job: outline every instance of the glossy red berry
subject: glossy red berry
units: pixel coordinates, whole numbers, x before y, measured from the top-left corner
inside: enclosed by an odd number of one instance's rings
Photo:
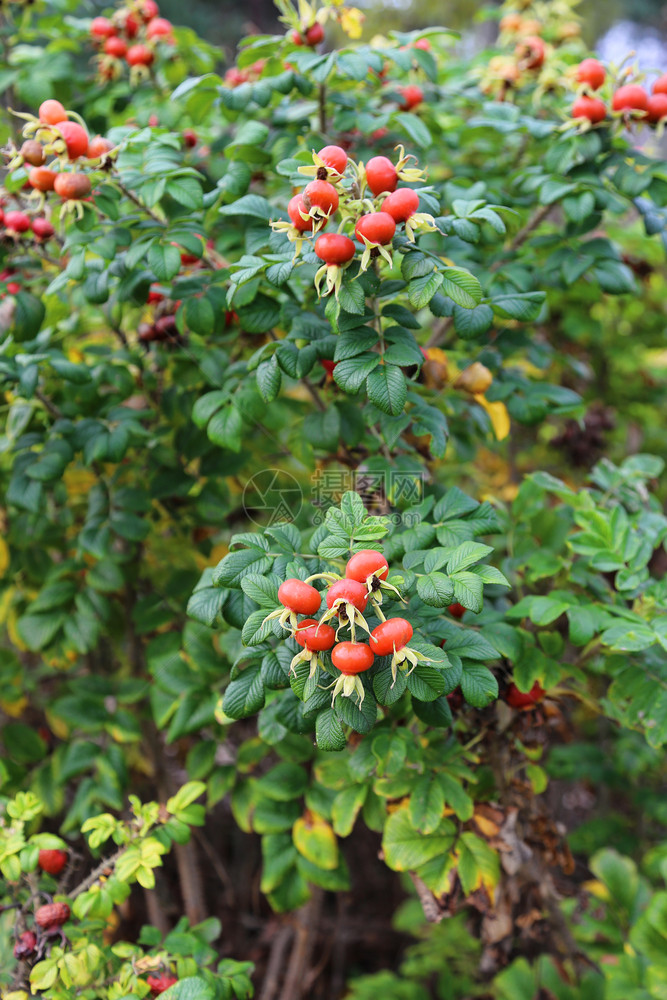
[[[116,35],[117,29],[115,25],[106,17],[100,16],[95,18],[91,21],[90,30],[90,34],[96,39],[105,39]]]
[[[129,48],[126,55],[126,60],[130,66],[139,66],[137,65],[150,66],[153,62],[155,57],[153,51],[143,44],[136,44]]]
[[[647,117],[649,122],[655,124],[667,115],[667,93],[654,93],[649,98],[647,104]]]
[[[336,645],[333,650],[331,656],[333,664],[345,675],[356,675],[369,669],[374,661],[374,654],[370,647],[362,643],[347,641]]]
[[[111,36],[104,42],[104,52],[108,55],[121,60],[126,54],[127,50],[127,46],[124,40],[115,36]]]
[[[5,212],[4,219],[4,223],[6,228],[15,232],[20,233],[27,232],[31,227],[30,219],[25,213],[18,211]]]
[[[332,360],[328,359],[320,359],[320,363],[329,375],[333,375],[333,373],[337,363]]]
[[[143,0],[140,12],[142,18],[146,23],[159,15],[159,7],[156,0]]]
[[[151,20],[147,27],[146,33],[147,39],[166,39],[173,38],[173,26],[171,22],[164,18],[157,17]]]
[[[45,872],[54,876],[59,875],[63,870],[67,864],[68,856],[66,851],[58,849],[44,849],[39,851],[38,862],[40,868]],[[36,222],[45,220],[33,220]]]
[[[184,129],[182,135],[183,141],[186,148],[193,148],[197,146],[198,140],[197,135],[194,130],[190,129]]]
[[[368,593],[366,587],[361,583],[352,579],[345,579],[336,582],[327,590],[326,599],[327,606],[330,610],[338,600],[346,604],[351,603],[355,608],[361,612],[365,610],[368,599]]]
[[[294,29],[291,34],[291,41],[296,45],[301,47],[304,43],[304,39],[300,32]]]
[[[55,230],[52,224],[47,219],[41,218],[36,218],[32,220],[32,229],[36,238],[41,239],[47,239],[53,237],[55,234]]]
[[[295,639],[299,645],[313,651],[322,651],[330,649],[335,644],[335,631],[329,624],[319,624],[316,619],[309,618],[300,622],[295,633]]]
[[[55,124],[54,127],[60,134],[65,143],[68,157],[72,160],[76,159],[87,154],[89,143],[89,138],[88,134],[84,128],[76,122],[67,120],[63,120]]]
[[[7,285],[7,292],[11,295],[17,295],[21,290],[21,285],[16,282],[9,282]]]
[[[366,165],[366,178],[368,186],[375,197],[384,192],[393,192],[396,188],[398,181],[398,175],[394,165],[386,156],[377,156],[370,159]]]
[[[348,237],[341,234],[330,234],[326,233],[319,236],[315,242],[314,248],[316,255],[328,265],[341,265],[347,263],[354,257],[356,250],[354,242]]]
[[[128,38],[135,38],[141,27],[141,22],[135,13],[130,12],[126,16],[123,27]]]
[[[461,604],[457,602],[451,604],[447,609],[452,616],[458,619],[461,619],[468,609],[467,609]]]
[[[375,655],[388,655],[403,648],[413,636],[413,626],[404,618],[393,618],[385,621],[376,626],[371,633],[369,643],[371,648]]]
[[[381,207],[382,213],[387,213],[392,216],[396,223],[405,222],[418,211],[419,205],[419,197],[415,191],[409,188],[401,188],[388,195],[383,202]]]
[[[585,84],[592,89],[596,90],[600,88],[604,82],[606,75],[605,67],[597,60],[593,58],[587,58],[582,61],[577,68],[576,74],[576,78],[579,83]]]
[[[305,43],[309,46],[314,47],[319,44],[324,40],[324,28],[320,23],[316,22],[307,29],[305,33]]]
[[[285,607],[299,614],[312,615],[319,611],[321,603],[321,594],[312,586],[296,578],[290,578],[282,583],[278,592],[278,600]]]
[[[167,991],[172,986],[178,982],[177,978],[171,974],[166,973],[148,975],[146,981],[150,989],[152,997],[155,997]]]
[[[655,81],[652,88],[652,93],[656,94],[660,93],[667,94],[667,74],[664,74]]]
[[[305,188],[302,195],[303,200],[309,209],[314,206],[320,209],[325,215],[329,215],[337,210],[339,202],[339,196],[334,186],[327,181],[317,179],[309,183]]]
[[[429,41],[425,38],[421,38],[416,40],[413,44],[413,48],[420,49],[424,51],[430,51],[432,47]]]
[[[96,159],[102,157],[112,149],[113,145],[111,141],[99,135],[90,140],[87,152],[87,157],[90,159]]]
[[[424,95],[422,89],[415,85],[409,85],[399,88],[401,99],[399,104],[402,110],[409,111],[421,104],[424,99]]]
[[[381,580],[386,579],[389,571],[388,561],[378,550],[364,549],[352,556],[347,563],[345,573],[346,578],[365,584],[369,576],[375,576]]]
[[[13,952],[15,958],[19,960],[25,960],[33,955],[37,946],[37,938],[34,932],[30,931],[25,931],[20,935],[16,941]]]
[[[363,238],[374,244],[385,245],[392,241],[396,228],[396,224],[392,216],[386,212],[382,211],[361,216],[355,227],[355,234],[360,242],[364,242]]]
[[[620,87],[614,94],[612,104],[612,110],[626,112],[636,110],[646,112],[648,105],[648,95],[644,88],[638,85],[631,84]]]
[[[61,926],[66,923],[70,916],[70,908],[66,903],[59,902],[44,905],[38,908],[35,913],[35,921],[37,925],[45,930],[50,930]]]
[[[536,69],[541,67],[544,62],[546,52],[545,45],[542,39],[537,36],[528,36],[520,41],[516,48],[516,55],[522,65],[529,69]]]
[[[536,682],[528,693],[520,692],[514,682],[509,685],[506,696],[506,700],[509,705],[515,708],[530,708],[542,700],[546,692],[538,682]]]
[[[56,125],[63,121],[67,116],[66,110],[59,100],[50,99],[45,101],[40,105],[38,113],[40,122],[50,125]]]
[[[287,209],[290,220],[296,229],[301,232],[311,231],[313,227],[313,221],[312,217],[302,218],[301,211],[307,215],[308,210],[301,195],[295,195],[288,203]]]
[[[319,150],[318,155],[325,165],[340,174],[344,173],[348,160],[347,153],[340,146],[334,145],[328,145]]]
[[[572,118],[585,118],[594,123],[602,122],[606,117],[607,111],[606,106],[602,100],[585,96],[581,96],[575,100],[572,106]]]

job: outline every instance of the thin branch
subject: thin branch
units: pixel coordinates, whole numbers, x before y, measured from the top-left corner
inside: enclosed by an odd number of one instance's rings
[[[69,894],[69,898],[74,899],[87,890],[101,877],[108,868],[112,868],[126,851],[128,847],[124,846],[118,850],[115,854],[104,860]]]
[[[34,395],[56,419],[63,419],[63,414],[57,406],[42,393],[39,389],[35,389]]]

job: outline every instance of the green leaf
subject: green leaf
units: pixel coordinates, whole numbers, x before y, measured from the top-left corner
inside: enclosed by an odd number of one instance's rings
[[[178,247],[167,244],[163,244],[156,241],[150,244],[148,251],[147,260],[150,268],[158,281],[163,282],[170,281],[179,271],[181,267],[181,253]]]
[[[476,708],[484,708],[498,696],[498,684],[494,676],[489,669],[482,665],[465,662],[461,679],[461,687],[465,700]]]
[[[422,120],[414,114],[406,112],[398,112],[393,117],[394,121],[405,133],[412,142],[423,149],[427,149],[432,144],[433,139],[429,130]]]
[[[407,687],[411,694],[420,701],[425,702],[433,701],[446,690],[445,679],[442,673],[433,667],[420,662],[409,673],[407,677]]]
[[[412,792],[409,805],[411,825],[425,834],[429,834],[436,830],[442,818],[445,803],[442,787],[437,777],[431,774],[420,777]]]
[[[476,277],[464,268],[447,267],[441,273],[443,278],[442,285],[442,292],[458,305],[467,308],[472,309],[480,302],[482,295],[481,285]]]
[[[525,322],[537,319],[540,313],[546,297],[545,292],[528,292],[497,296],[491,303],[493,310],[501,317],[520,320]]]
[[[260,393],[262,397],[267,403],[272,402],[278,395],[280,390],[282,379],[282,375],[275,353],[269,360],[263,362],[258,366],[257,373],[257,382]]]
[[[413,278],[408,287],[408,297],[412,306],[418,309],[422,308],[429,303],[443,283],[443,277],[442,272],[430,270],[430,272],[420,277]]]
[[[417,591],[422,601],[427,604],[434,607],[445,607],[452,603],[454,595],[454,585],[448,576],[440,572],[435,571],[425,576],[419,577],[417,581]]]
[[[387,364],[377,366],[368,376],[366,381],[369,400],[381,410],[389,415],[396,416],[402,413],[407,399],[407,389],[405,377],[398,366]]]
[[[409,809],[404,807],[397,810],[388,817],[385,825],[382,846],[386,864],[394,871],[411,871],[431,860],[447,853],[454,842],[454,826],[447,820],[443,820],[428,834],[416,829],[411,820]]]
[[[339,751],[345,748],[346,744],[346,737],[341,723],[338,717],[332,708],[326,708],[318,713],[316,720],[316,741],[319,748],[326,751]]]
[[[246,718],[256,713],[263,706],[265,698],[264,690],[261,678],[261,664],[253,663],[245,668],[238,678],[230,682],[225,692],[222,707],[225,714],[231,718],[236,719]]]

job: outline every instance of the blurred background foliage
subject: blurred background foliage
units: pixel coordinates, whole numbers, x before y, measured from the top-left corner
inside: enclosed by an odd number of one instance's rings
[[[468,35],[472,33],[485,43],[493,36],[493,11],[499,4],[476,2],[472,0],[357,0],[366,15],[365,36],[392,29],[411,30],[435,24],[447,26]],[[208,41],[223,48],[227,57],[231,58],[239,38],[258,29],[264,33],[280,30],[273,0],[192,0],[187,5],[178,0],[161,0],[161,9],[166,17],[178,24],[186,24]],[[654,42],[667,40],[667,5],[661,0],[583,0],[577,10],[582,19],[583,36],[586,43],[593,48],[618,22],[629,21],[642,26],[640,34]],[[108,4],[98,1],[93,5],[96,11],[105,10]],[[545,7],[552,5],[552,0],[545,0]]]

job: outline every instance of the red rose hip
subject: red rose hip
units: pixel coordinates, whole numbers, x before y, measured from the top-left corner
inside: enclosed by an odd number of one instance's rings
[[[39,851],[38,862],[40,868],[45,872],[54,876],[59,875],[63,870],[67,864],[68,856],[66,851],[57,849],[48,850],[44,849]]]
[[[326,233],[319,236],[315,242],[314,250],[316,255],[328,265],[342,265],[349,262],[354,257],[356,250],[354,242],[348,237],[341,234],[330,233]]]
[[[299,614],[312,615],[319,611],[321,603],[321,594],[312,586],[299,579],[291,578],[282,583],[278,592],[278,600],[285,607]]]
[[[364,549],[352,556],[348,561],[345,572],[345,578],[365,583],[369,576],[375,576],[381,580],[386,579],[389,569],[387,560],[380,552],[370,549]]]
[[[296,643],[312,651],[322,651],[330,649],[335,644],[335,631],[329,624],[319,624],[316,619],[305,619],[299,623],[295,635]]]
[[[333,664],[345,675],[355,675],[370,669],[374,661],[374,653],[366,644],[347,641],[337,644],[334,648],[331,655]]]
[[[382,212],[391,215],[396,223],[405,222],[418,211],[419,205],[419,198],[416,192],[409,188],[401,188],[388,195],[381,205]]]
[[[368,186],[375,197],[384,192],[392,192],[396,189],[398,181],[398,174],[394,165],[386,156],[377,156],[370,159],[366,165],[366,178]]]
[[[403,648],[413,636],[413,626],[404,618],[393,618],[380,623],[371,633],[369,642],[371,650],[377,655],[388,655]]]

